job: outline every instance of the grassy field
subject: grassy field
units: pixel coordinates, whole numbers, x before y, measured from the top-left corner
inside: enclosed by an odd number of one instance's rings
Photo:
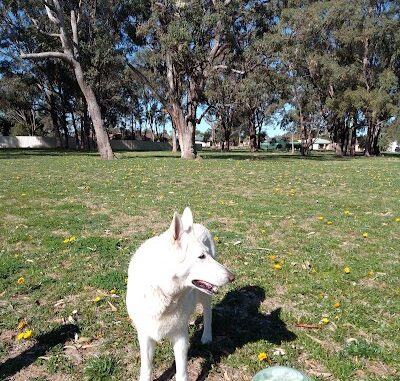
[[[194,317],[191,325],[190,380],[249,380],[259,370],[271,364],[283,364],[304,370],[315,380],[400,380],[400,265],[400,157],[337,159],[330,155],[315,154],[307,159],[283,154],[203,153],[203,160],[183,161],[169,153],[119,153],[119,160],[106,162],[91,154],[26,151],[0,151],[0,365],[0,379],[21,380],[136,380],[139,367],[139,353],[135,330],[130,326],[124,305],[127,265],[131,255],[142,241],[168,228],[174,211],[181,211],[189,204],[197,221],[205,224],[215,235],[220,260],[236,273],[236,281],[222,289],[214,302],[214,346],[200,345],[201,318]],[[172,378],[173,352],[166,341],[156,349],[155,371],[159,381]]]

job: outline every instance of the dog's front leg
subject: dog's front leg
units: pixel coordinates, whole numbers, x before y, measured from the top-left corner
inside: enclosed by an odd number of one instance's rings
[[[143,334],[141,335],[139,334],[138,336],[140,347],[141,360],[140,375],[139,381],[151,381],[152,371],[152,362],[156,343],[153,339],[148,336]]]
[[[212,301],[210,296],[203,293],[200,293],[199,297],[199,301],[201,302],[203,309],[203,333],[201,339],[201,343],[206,344],[211,342],[212,340],[212,310],[211,303]]]
[[[175,357],[176,371],[176,381],[188,381],[187,368],[187,361],[188,345],[189,341],[187,333],[186,335],[172,338],[174,353]]]

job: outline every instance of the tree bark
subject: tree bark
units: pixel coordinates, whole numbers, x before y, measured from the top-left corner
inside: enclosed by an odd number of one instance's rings
[[[257,151],[257,139],[256,132],[255,117],[253,109],[249,114],[248,122],[249,124],[249,135],[250,151],[253,152]]]
[[[177,141],[176,130],[174,126],[172,128],[172,152],[177,152]]]

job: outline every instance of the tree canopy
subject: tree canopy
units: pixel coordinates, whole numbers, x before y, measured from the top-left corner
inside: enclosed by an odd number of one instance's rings
[[[0,5],[1,18],[0,25],[0,110],[1,130],[3,134],[44,134],[56,136],[61,147],[69,147],[72,135],[78,148],[87,149],[97,145],[103,158],[112,158],[108,140],[112,134],[132,139],[141,138],[164,139],[165,126],[170,124],[178,137],[182,158],[195,158],[197,154],[195,144],[196,129],[204,116],[213,126],[213,137],[221,140],[225,149],[229,149],[232,140],[248,135],[250,150],[257,150],[267,122],[279,111],[282,126],[301,137],[301,153],[306,154],[319,135],[330,136],[335,143],[337,155],[353,155],[357,136],[365,134],[365,155],[377,155],[387,140],[398,136],[400,63],[400,4],[396,1],[355,0],[289,1],[267,0],[164,0],[160,1],[116,0],[88,1],[60,0],[5,0]]]

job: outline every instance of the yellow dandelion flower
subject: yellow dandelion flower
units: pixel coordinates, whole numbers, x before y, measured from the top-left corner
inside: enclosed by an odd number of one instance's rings
[[[361,235],[365,238],[368,238],[368,234],[369,233],[365,232]]]
[[[258,354],[258,357],[259,361],[264,361],[268,360],[268,355],[264,352],[262,352]]]
[[[100,296],[96,296],[94,300],[93,301],[97,303],[97,302],[101,301],[102,298]]]
[[[27,325],[27,321],[25,319],[21,319],[18,324],[17,327],[17,329],[21,329],[25,327]]]
[[[277,270],[281,270],[282,269],[282,265],[279,263],[275,263],[273,266],[274,269]]]
[[[325,325],[329,324],[330,320],[326,317],[325,317],[321,319],[320,323],[324,325]]]
[[[21,277],[17,279],[17,284],[21,285],[25,283],[25,279],[22,275]]]
[[[334,309],[335,308],[339,308],[341,305],[341,303],[339,302],[335,302],[337,303],[333,304]]]
[[[214,240],[215,242],[219,242],[219,238],[216,234],[216,236],[214,236]]]
[[[277,257],[275,256],[277,255],[270,255],[269,258],[270,260],[275,261]]]
[[[400,217],[398,218],[395,219],[396,222],[400,222]]]
[[[23,337],[24,339],[28,339],[32,337],[32,330],[28,330],[23,333]]]
[[[331,225],[334,223],[331,221],[327,221],[326,223],[327,225]]]
[[[111,294],[116,294],[116,289],[112,289],[108,292]]]
[[[17,335],[17,340],[28,339],[32,337],[32,330],[28,330],[23,332],[22,332]]]
[[[70,242],[70,240],[71,239],[67,238],[63,240],[63,243],[66,244]]]
[[[323,219],[324,221],[324,217],[323,216],[319,216],[318,219],[322,221]]]
[[[344,213],[346,215],[350,215],[351,214],[349,210],[345,210]]]
[[[351,269],[347,266],[342,270],[347,274],[349,274],[351,271]]]
[[[76,237],[75,236],[71,236],[69,239],[69,242],[72,242],[76,240]]]
[[[371,270],[366,274],[369,276],[373,276],[374,275],[374,271],[372,270]]]

